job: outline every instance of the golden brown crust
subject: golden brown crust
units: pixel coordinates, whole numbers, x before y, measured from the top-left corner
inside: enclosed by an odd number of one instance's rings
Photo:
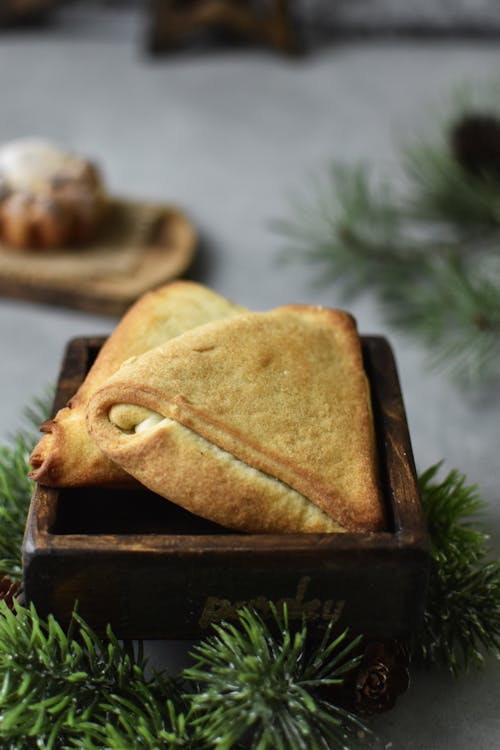
[[[37,482],[51,486],[105,485],[122,486],[135,483],[130,476],[101,452],[88,436],[85,420],[87,403],[92,394],[114,373],[126,359],[140,354],[178,335],[187,329],[217,318],[240,313],[243,309],[203,286],[193,282],[177,281],[147,293],[136,302],[122,319],[102,348],[86,378],[67,406],[60,410],[52,420],[48,420],[42,428],[45,433],[31,455],[32,471],[30,475]]]
[[[115,404],[138,404],[180,424],[244,464],[291,487],[321,509],[340,526],[350,531],[369,531],[381,528],[384,520],[377,480],[375,444],[367,380],[363,368],[360,344],[353,319],[344,312],[315,307],[291,305],[266,313],[250,313],[199,327],[125,365],[91,398],[88,415],[91,434],[104,451],[133,475],[162,494],[162,463],[169,464],[168,454],[156,451],[157,427],[135,437],[120,431],[109,422],[109,410]],[[182,469],[187,476],[197,471],[190,452]],[[217,512],[218,518],[232,515],[221,497]],[[209,495],[218,497],[214,486]]]

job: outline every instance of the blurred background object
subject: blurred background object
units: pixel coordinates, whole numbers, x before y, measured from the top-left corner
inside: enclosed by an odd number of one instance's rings
[[[267,44],[281,51],[290,53],[297,51],[297,42],[292,26],[289,7],[289,0],[269,0],[257,4],[254,0],[168,0],[155,0],[153,4],[149,49],[155,53],[171,49],[182,42],[184,38],[204,29],[217,29],[232,33],[246,40]]]
[[[48,10],[57,4],[56,0],[0,0],[0,26],[7,25],[15,25],[23,23],[32,23],[45,19]]]
[[[500,3],[496,0],[421,0],[417,3],[409,3],[404,0],[149,0],[88,0],[0,0],[0,28],[43,22],[59,24],[66,21],[82,26],[91,13],[98,11],[103,14],[103,23],[115,21],[125,14],[144,29],[144,45],[152,52],[171,50],[201,39],[204,46],[223,42],[266,45],[287,52],[303,51],[303,47],[343,36],[406,34],[416,36],[426,35],[492,37],[500,35]]]

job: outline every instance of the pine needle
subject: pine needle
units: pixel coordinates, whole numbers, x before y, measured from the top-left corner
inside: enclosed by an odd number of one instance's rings
[[[192,703],[193,722],[208,745],[219,750],[228,750],[241,742],[251,750],[298,750],[343,748],[356,731],[368,731],[359,719],[348,711],[319,697],[318,688],[341,684],[345,675],[359,663],[360,658],[352,654],[360,639],[348,641],[346,631],[333,639],[330,626],[319,648],[311,654],[307,646],[307,628],[305,622],[295,634],[289,630],[286,608],[281,616],[273,609],[277,632],[272,631],[257,613],[243,608],[236,624],[225,623],[214,626],[215,634],[196,646],[192,654],[196,664],[184,672],[185,678],[196,683],[199,691],[189,696]]]
[[[500,560],[491,558],[487,535],[479,528],[479,519],[485,507],[475,486],[466,484],[466,478],[457,471],[450,471],[441,481],[437,481],[440,463],[427,470],[420,478],[421,495],[429,530],[432,560],[428,595],[423,624],[414,641],[414,654],[417,661],[429,667],[438,665],[457,675],[472,668],[482,668],[487,654],[500,658]]]
[[[2,747],[22,748],[27,747],[49,750],[56,748],[100,748],[111,747],[147,749],[188,746],[171,743],[183,720],[175,713],[179,700],[179,692],[175,682],[163,675],[157,675],[149,682],[144,675],[145,665],[140,648],[135,651],[120,643],[109,628],[105,639],[101,640],[75,612],[70,627],[64,631],[51,615],[46,621],[41,619],[33,606],[25,608],[17,604],[13,613],[4,602],[0,602],[0,743]],[[164,706],[170,700],[170,708]]]
[[[451,122],[442,123],[443,136],[434,143],[421,142],[402,149],[401,162],[403,176],[398,185],[387,178],[377,178],[366,164],[331,163],[322,179],[317,179],[291,203],[290,218],[273,222],[274,229],[284,238],[285,248],[280,255],[281,260],[299,260],[319,269],[318,280],[322,285],[334,283],[346,303],[360,293],[373,291],[389,324],[421,340],[429,354],[428,365],[448,371],[455,381],[467,386],[500,381],[500,263],[498,252],[500,237],[500,178],[468,173],[454,157],[446,137]]]
[[[29,505],[34,485],[28,477],[30,454],[39,437],[38,427],[48,416],[53,396],[53,389],[49,389],[44,397],[33,399],[32,404],[25,409],[24,418],[25,424],[11,440],[11,445],[0,445],[0,577],[7,575],[12,581],[20,582],[22,577],[21,548]]]

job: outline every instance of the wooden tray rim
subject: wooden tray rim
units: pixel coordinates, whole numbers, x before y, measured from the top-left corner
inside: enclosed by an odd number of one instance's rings
[[[175,557],[217,556],[230,554],[236,558],[250,555],[280,558],[291,553],[315,560],[333,556],[344,557],[361,550],[375,560],[385,555],[427,559],[428,555],[426,528],[420,501],[416,471],[398,375],[391,347],[384,336],[361,335],[361,339],[372,391],[379,457],[382,466],[384,495],[393,517],[393,531],[356,534],[202,534],[59,534],[50,531],[56,508],[58,490],[37,485],[31,502],[23,547],[25,565],[34,554],[86,553],[90,550],[103,555],[158,554]],[[80,337],[68,341],[64,361],[69,367],[65,371],[66,390],[58,388],[54,405],[54,412],[64,405],[77,389],[88,366],[89,351],[102,345],[106,337]],[[380,398],[381,387],[391,397],[384,400]]]

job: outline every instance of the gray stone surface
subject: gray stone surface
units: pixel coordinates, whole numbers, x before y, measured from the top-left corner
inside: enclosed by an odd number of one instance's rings
[[[270,230],[270,220],[289,215],[289,196],[333,158],[351,159],[366,158],[391,166],[396,158],[395,142],[410,129],[426,123],[430,107],[457,82],[496,75],[500,61],[498,45],[468,41],[381,41],[336,43],[297,62],[260,50],[186,52],[158,61],[146,60],[141,51],[143,18],[133,9],[116,19],[108,10],[101,19],[67,12],[52,29],[5,34],[0,37],[0,142],[31,133],[47,136],[100,160],[113,192],[146,198],[176,201],[189,212],[203,236],[203,250],[192,276],[253,309],[266,309],[289,301],[339,305],[336,288],[313,289],[310,272],[299,264],[280,266],[276,260],[283,241]],[[500,471],[498,459],[500,408],[497,393],[467,394],[452,387],[445,376],[427,370],[424,351],[414,340],[388,329],[373,298],[369,294],[350,306],[362,331],[389,335],[397,356],[417,464],[421,470],[440,459],[466,473],[470,481],[477,482],[490,507],[486,518],[496,550],[500,550]],[[484,674],[456,682],[443,675],[414,675],[413,687],[393,712],[376,723],[380,747],[405,750],[493,750],[500,746],[500,672],[497,663],[489,663]],[[0,440],[4,440],[19,426],[24,405],[56,378],[64,345],[70,337],[110,331],[115,319],[6,299],[0,300]],[[152,651],[158,661],[181,658],[181,646],[157,644]]]

